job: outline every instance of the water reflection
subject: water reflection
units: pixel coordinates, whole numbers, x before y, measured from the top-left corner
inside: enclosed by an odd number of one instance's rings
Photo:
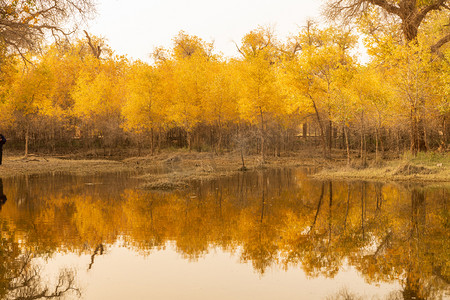
[[[189,191],[168,193],[146,192],[133,189],[136,183],[121,176],[97,178],[58,176],[29,178],[24,180],[16,179],[5,181],[5,192],[10,199],[0,215],[2,237],[2,253],[0,298],[14,298],[11,293],[12,270],[20,270],[24,263],[29,264],[33,262],[30,257],[50,258],[57,253],[74,253],[91,257],[83,270],[95,270],[98,257],[109,255],[109,250],[120,241],[123,246],[146,257],[167,248],[169,244],[188,261],[197,261],[215,249],[236,255],[242,263],[250,263],[259,277],[275,266],[288,270],[302,270],[310,278],[334,278],[347,264],[355,268],[368,283],[397,282],[403,287],[389,294],[386,299],[440,299],[449,294],[450,265],[450,240],[448,204],[450,190],[443,188],[425,188],[418,186],[401,187],[396,185],[375,183],[323,182],[309,180],[302,170],[274,170],[264,172],[243,173],[229,178],[203,183],[194,183]],[[339,293],[351,295],[349,291],[336,291],[336,299],[340,299]],[[75,289],[70,276],[65,279]]]
[[[7,199],[7,198],[3,191],[3,182],[1,177],[0,179],[0,211],[1,213],[2,206],[6,203]]]
[[[31,251],[27,245],[23,245],[17,238],[15,232],[8,223],[0,219],[1,238],[0,253],[0,299],[45,299],[60,298],[69,295],[79,296],[80,292],[75,283],[75,274],[73,270],[67,269],[63,269],[58,272],[55,283],[49,283],[41,274],[41,266],[34,261],[36,254]]]

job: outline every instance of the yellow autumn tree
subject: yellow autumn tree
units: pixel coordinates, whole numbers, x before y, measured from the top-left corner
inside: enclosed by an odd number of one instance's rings
[[[182,128],[186,131],[188,148],[191,149],[192,141],[192,132],[196,125],[202,121],[203,113],[203,102],[206,97],[209,81],[208,81],[210,74],[208,74],[210,64],[216,59],[212,53],[213,44],[205,42],[197,36],[191,36],[181,31],[174,39],[174,47],[172,51],[173,69],[173,79],[175,83],[170,110],[170,117],[174,124]]]
[[[84,64],[78,75],[76,83],[71,95],[74,101],[73,111],[75,116],[81,120],[83,129],[82,136],[85,138],[92,138],[100,142],[100,146],[104,148],[116,145],[121,139],[121,110],[123,103],[125,91],[125,77],[128,64],[127,60],[121,57],[110,57],[105,60],[101,60],[91,55],[84,58]]]
[[[283,98],[279,84],[277,73],[279,58],[274,34],[272,29],[260,27],[259,28],[245,35],[242,40],[242,44],[239,50],[243,57],[240,63],[239,69],[240,73],[241,92],[239,102],[239,111],[242,119],[255,124],[259,124],[259,136],[260,144],[261,162],[265,163],[266,127],[267,119],[283,111]]]
[[[151,149],[151,153],[154,154],[154,131],[162,126],[166,122],[167,116],[167,102],[164,98],[165,91],[162,90],[162,81],[167,79],[163,78],[157,68],[148,65],[139,61],[134,63],[130,67],[126,87],[126,100],[122,108],[122,114],[125,120],[124,126],[126,130],[138,133],[150,133]]]
[[[238,76],[236,76],[236,70],[231,63],[224,61],[216,61],[209,64],[208,73],[208,84],[205,96],[203,100],[203,119],[206,124],[217,129],[217,142],[215,147],[217,151],[221,151],[224,127],[237,122],[239,118],[238,106],[239,90]]]
[[[320,133],[322,141],[323,153],[325,157],[331,157],[332,135],[334,112],[345,112],[345,108],[341,104],[347,100],[342,101],[343,94],[341,88],[346,85],[346,81],[351,77],[355,66],[355,60],[350,54],[350,49],[355,46],[356,38],[348,32],[330,27],[325,29],[319,29],[311,20],[306,25],[294,39],[295,46],[301,49],[290,62],[288,70],[293,80],[293,86],[298,89],[298,93],[304,96],[300,99],[303,105],[305,96],[309,99],[310,105],[313,109],[320,129]],[[340,107],[341,109],[335,110]]]

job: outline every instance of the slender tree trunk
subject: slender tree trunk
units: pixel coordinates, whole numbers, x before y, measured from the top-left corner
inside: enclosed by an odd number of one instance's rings
[[[189,152],[191,152],[191,133],[189,129],[187,132],[187,144]]]
[[[154,130],[152,126],[151,131],[151,154],[153,157],[154,153]]]
[[[243,154],[244,150],[242,146],[240,149],[240,150],[242,165],[242,166],[241,170],[244,171],[247,169],[245,165],[244,156],[244,152]]]
[[[25,151],[24,158],[28,158],[29,150],[29,126],[27,123],[25,134]]]
[[[309,94],[309,97],[311,100],[312,101],[316,116],[319,125],[321,137],[322,141],[323,153],[325,159],[329,158],[327,154],[327,143],[325,134],[322,122],[315,102],[311,96]]]
[[[329,128],[328,145],[328,157],[331,158],[332,149],[333,135],[333,125],[331,120],[329,120]]]
[[[137,138],[138,154],[139,158],[141,155],[141,134],[138,134]]]
[[[158,139],[158,147],[157,152],[159,153],[161,151],[162,135],[162,128],[163,127],[159,126]]]
[[[411,121],[410,136],[411,142],[410,146],[410,150],[413,156],[416,156],[418,151],[418,144],[419,136],[418,131],[417,116],[417,112],[415,108],[411,109]]]
[[[263,165],[265,162],[265,139],[264,134],[265,136],[264,125],[264,119],[262,109],[260,106],[260,110],[261,126],[261,160]]]
[[[425,151],[428,151],[430,147],[429,146],[427,132],[426,128],[424,124],[422,124],[423,126],[423,136]]]
[[[343,129],[345,138],[346,149],[347,155],[347,166],[350,166],[351,162],[350,155],[349,138],[348,135],[349,135],[347,126],[344,125]]]
[[[444,116],[443,121],[443,138],[444,146],[446,147],[448,142],[449,134],[447,118],[448,117]]]
[[[376,139],[375,148],[375,162],[378,163],[379,161],[379,130],[377,126],[375,126],[375,141]]]
[[[217,146],[217,150],[220,154],[221,151],[222,145],[222,124],[220,119],[219,117],[218,124],[218,137]]]
[[[386,137],[386,130],[382,127],[380,127],[380,135],[379,139],[380,145],[380,157],[382,161],[384,159],[385,147],[385,143],[384,140],[386,139],[382,137]]]
[[[366,166],[367,162],[366,153],[366,145],[365,128],[364,115],[364,111],[362,111],[361,116],[361,144],[360,153],[362,166]]]

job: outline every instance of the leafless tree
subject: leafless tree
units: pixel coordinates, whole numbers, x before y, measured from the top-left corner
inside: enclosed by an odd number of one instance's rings
[[[0,47],[6,47],[10,53],[20,54],[23,58],[26,51],[39,49],[45,39],[49,37],[56,41],[60,41],[77,30],[77,26],[87,20],[94,12],[94,4],[93,0],[37,0],[33,1],[21,0],[14,1],[6,0],[0,0]]]
[[[371,7],[377,7],[389,15],[397,17],[400,23],[402,32],[406,40],[409,41],[416,39],[421,25],[429,14],[434,11],[446,11],[450,14],[450,0],[432,0],[428,1],[406,0],[329,0],[325,10],[326,15],[331,19],[335,19],[339,18],[346,22],[350,21],[358,17]],[[448,29],[445,35],[440,38],[430,49],[436,53],[445,44],[450,41],[450,29]]]

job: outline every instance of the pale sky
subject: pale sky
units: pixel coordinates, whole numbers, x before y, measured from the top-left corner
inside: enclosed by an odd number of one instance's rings
[[[119,55],[126,55],[130,58],[150,61],[149,55],[155,47],[162,46],[166,48],[172,48],[172,39],[182,30],[191,35],[196,35],[208,42],[214,41],[216,52],[220,52],[228,57],[237,56],[237,52],[233,40],[239,44],[243,36],[260,25],[265,26],[274,26],[277,35],[280,40],[285,40],[291,34],[298,32],[299,28],[304,25],[307,19],[319,20],[321,7],[325,1],[321,0],[227,0],[223,1],[205,0],[97,0],[97,17],[90,22],[89,32],[94,35],[106,38],[109,46]]]

